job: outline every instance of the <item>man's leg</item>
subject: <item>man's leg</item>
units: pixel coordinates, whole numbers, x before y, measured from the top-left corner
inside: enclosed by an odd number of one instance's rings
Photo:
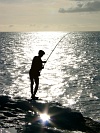
[[[31,82],[31,86],[30,84],[31,88],[31,97],[33,97],[33,86],[34,82],[32,77],[30,80]]]
[[[34,94],[34,98],[36,94],[38,89],[39,83],[39,77],[37,77],[33,80],[35,81],[35,86],[34,93],[33,96]]]

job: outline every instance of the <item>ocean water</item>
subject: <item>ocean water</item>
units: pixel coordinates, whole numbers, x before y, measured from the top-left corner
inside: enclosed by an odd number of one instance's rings
[[[93,120],[100,121],[100,32],[24,32],[0,32],[0,94],[10,96],[13,98],[17,97],[28,98],[31,96],[30,89],[29,71],[33,57],[39,53],[37,52],[41,49],[45,51],[45,54],[42,60],[46,60],[49,56],[51,53],[51,55],[44,67],[44,68],[41,72],[39,89],[36,95],[45,100],[51,101],[55,101],[62,104],[62,106],[74,108],[80,111],[84,116],[92,118]]]

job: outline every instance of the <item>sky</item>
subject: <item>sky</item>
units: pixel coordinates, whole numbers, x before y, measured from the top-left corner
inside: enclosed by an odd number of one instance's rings
[[[27,30],[28,32],[35,31],[100,31],[100,0],[0,0],[0,30],[1,32],[18,31],[26,32]]]

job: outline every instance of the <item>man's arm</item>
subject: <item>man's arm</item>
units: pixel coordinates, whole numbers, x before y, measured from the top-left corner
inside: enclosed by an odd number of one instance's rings
[[[42,63],[46,63],[46,61],[42,61]]]

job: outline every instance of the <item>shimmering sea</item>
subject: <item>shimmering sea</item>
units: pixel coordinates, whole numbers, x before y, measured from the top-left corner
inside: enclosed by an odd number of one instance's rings
[[[85,117],[89,117],[96,121],[100,121],[100,32],[0,32],[0,95],[9,96],[13,98],[20,97],[27,99],[31,97],[30,89],[29,70],[30,69],[33,57],[37,55],[39,50],[41,49],[45,51],[45,55],[43,56],[42,60],[47,60],[48,56],[49,58],[42,71],[41,72],[39,87],[37,94],[39,98],[50,101],[55,101],[61,104],[65,107],[75,108],[81,112]]]

